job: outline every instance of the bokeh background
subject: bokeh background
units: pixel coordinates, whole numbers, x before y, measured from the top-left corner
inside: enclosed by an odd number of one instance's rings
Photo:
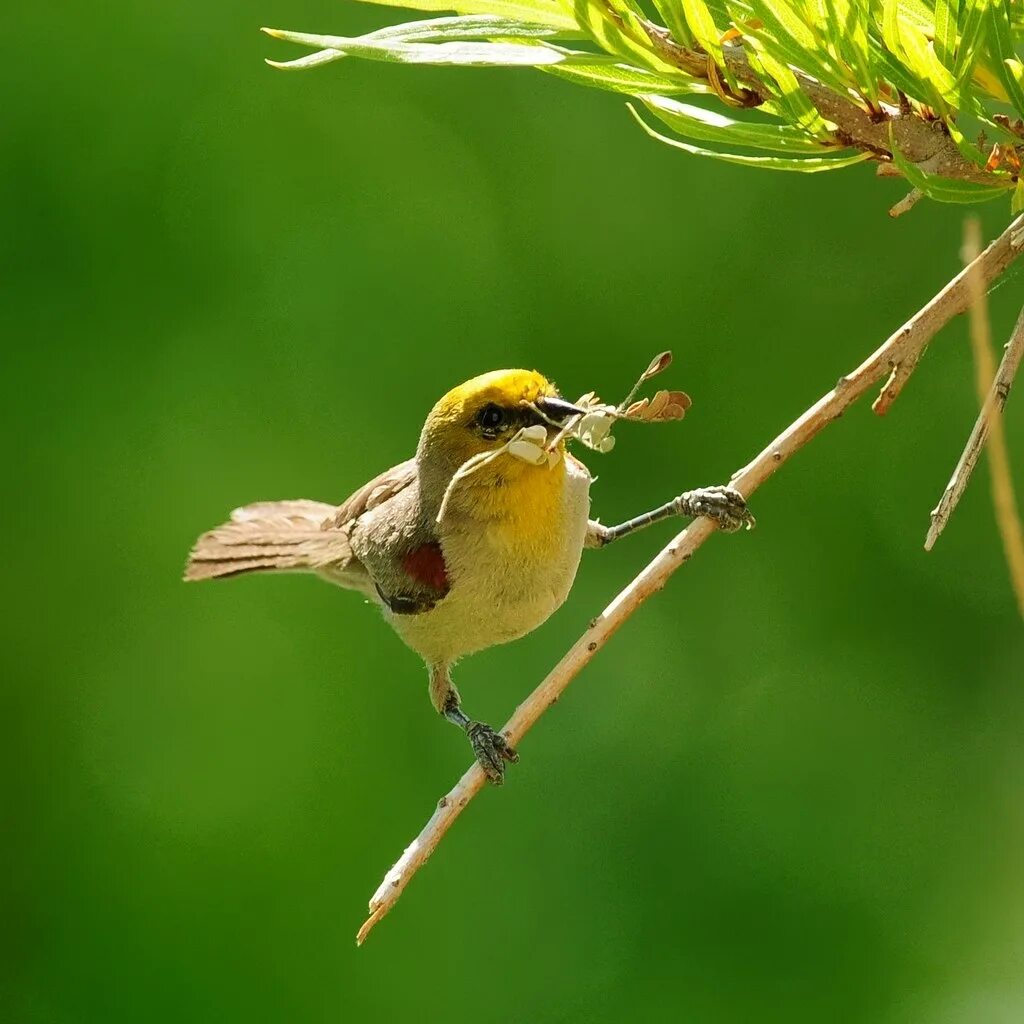
[[[354,34],[403,15],[324,0],[115,3],[10,11],[3,81],[3,346],[6,549],[2,579],[4,780],[2,1020],[15,1022],[668,1021],[1014,1022],[1024,1014],[1023,632],[1015,613],[982,470],[934,554],[921,551],[928,518],[976,414],[965,324],[942,334],[887,420],[856,407],[756,495],[757,531],[712,541],[607,647],[527,740],[506,788],[478,799],[363,950],[352,942],[369,894],[468,761],[466,742],[431,713],[422,667],[359,598],[299,576],[186,587],[178,579],[191,539],[241,502],[279,496],[335,500],[412,450],[425,411],[452,384],[494,366],[541,367],[571,393],[620,394],[656,350],[675,350],[671,381],[696,402],[681,426],[622,429],[613,455],[594,456],[596,512],[615,522],[689,487],[723,480],[929,297],[957,269],[963,210],[924,203],[896,222],[885,215],[902,190],[861,167],[825,176],[778,176],[691,159],[643,137],[616,98],[529,72],[417,69],[347,62],[313,74],[277,74],[260,60],[296,52],[257,34],[258,25]],[[568,605],[535,635],[465,661],[457,677],[473,714],[500,723],[602,606],[671,534],[663,528],[586,559]],[[995,333],[1005,339],[1024,290],[1017,275],[992,295]],[[1024,453],[1024,401],[1010,401],[1007,424],[1018,470]],[[1009,217],[1002,203],[982,210],[990,238]]]

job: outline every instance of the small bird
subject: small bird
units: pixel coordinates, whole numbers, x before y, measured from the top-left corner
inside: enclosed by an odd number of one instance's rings
[[[450,671],[460,657],[522,637],[543,623],[566,601],[585,547],[598,548],[670,516],[711,517],[727,532],[754,525],[741,494],[729,487],[709,487],[687,492],[660,507],[612,528],[590,519],[590,471],[566,450],[567,427],[588,411],[563,399],[554,385],[537,371],[510,369],[483,373],[448,392],[432,409],[423,426],[415,456],[377,476],[339,506],[308,500],[261,501],[235,510],[228,522],[200,536],[190,554],[184,579],[193,581],[230,577],[249,572],[308,572],[372,598],[401,639],[427,662],[431,703],[439,714],[465,731],[489,782],[502,784],[506,763],[519,760],[503,734],[466,715]],[[515,445],[525,433],[545,438],[542,461],[517,458]]]

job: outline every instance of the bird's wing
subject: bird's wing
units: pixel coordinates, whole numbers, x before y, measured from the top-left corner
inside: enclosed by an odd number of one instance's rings
[[[394,613],[400,615],[418,614],[431,609],[450,592],[447,568],[432,517],[424,517],[419,501],[416,461],[412,459],[385,472],[357,491],[325,521],[322,528],[327,531],[340,530],[348,536],[354,554],[371,579],[378,597]]]
[[[387,470],[371,480],[355,492],[323,521],[321,528],[325,530],[345,528],[364,513],[378,507],[410,486],[416,479],[416,459],[410,459]]]

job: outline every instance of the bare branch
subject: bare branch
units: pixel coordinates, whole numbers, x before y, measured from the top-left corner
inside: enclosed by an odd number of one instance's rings
[[[931,523],[925,542],[925,550],[931,550],[959,503],[987,440],[990,466],[993,503],[1014,590],[1020,612],[1024,618],[1024,537],[1014,492],[1002,416],[1002,411],[1024,354],[1024,308],[1021,312],[998,368],[994,366],[985,285],[975,270],[969,276],[971,292],[971,338],[975,361],[977,393],[981,410],[951,478],[931,516]],[[964,257],[973,267],[980,245],[980,227],[976,218],[970,218],[965,225]]]
[[[1024,619],[1024,532],[1014,491],[1004,427],[1001,413],[1024,352],[1024,308],[1022,310],[993,385],[998,401],[992,416],[992,425],[987,449],[991,468],[991,487],[994,510],[1003,545],[1012,585],[1020,614]]]
[[[842,377],[836,386],[798,418],[747,465],[732,477],[731,485],[748,497],[809,441],[886,376],[895,367],[916,357],[943,326],[965,309],[968,301],[963,271],[849,375]],[[674,538],[634,580],[603,611],[537,688],[519,706],[502,731],[515,746],[547,709],[557,701],[573,679],[611,637],[648,598],[662,588],[673,573],[684,564],[716,529],[709,519],[699,519]],[[369,902],[370,915],[358,932],[357,942],[361,944],[376,924],[390,911],[417,870],[427,861],[439,842],[470,801],[484,787],[484,771],[475,763],[440,802],[426,825],[387,874]],[[1018,218],[975,262],[984,281],[991,281],[1024,251],[1024,217]]]
[[[1011,582],[1020,614],[1024,619],[1024,533],[1014,490],[1004,427],[1001,412],[1007,398],[1012,381],[1024,354],[1024,310],[1023,308],[994,383],[995,392],[998,396],[998,407],[993,413],[988,448],[991,471],[991,487],[994,510],[1003,545]]]

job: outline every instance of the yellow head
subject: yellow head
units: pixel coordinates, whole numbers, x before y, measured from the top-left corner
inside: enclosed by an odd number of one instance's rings
[[[428,416],[421,434],[417,456],[424,497],[439,499],[454,474],[472,457],[503,448],[523,427],[544,424],[553,436],[560,423],[581,410],[562,400],[554,384],[538,372],[519,369],[493,371],[476,377],[453,389],[437,402]],[[510,489],[522,482],[540,483],[540,473],[559,477],[563,469],[560,461],[553,471],[546,466],[537,467],[509,455],[501,455],[472,474],[473,491]],[[516,495],[508,494],[509,499],[516,500]]]

